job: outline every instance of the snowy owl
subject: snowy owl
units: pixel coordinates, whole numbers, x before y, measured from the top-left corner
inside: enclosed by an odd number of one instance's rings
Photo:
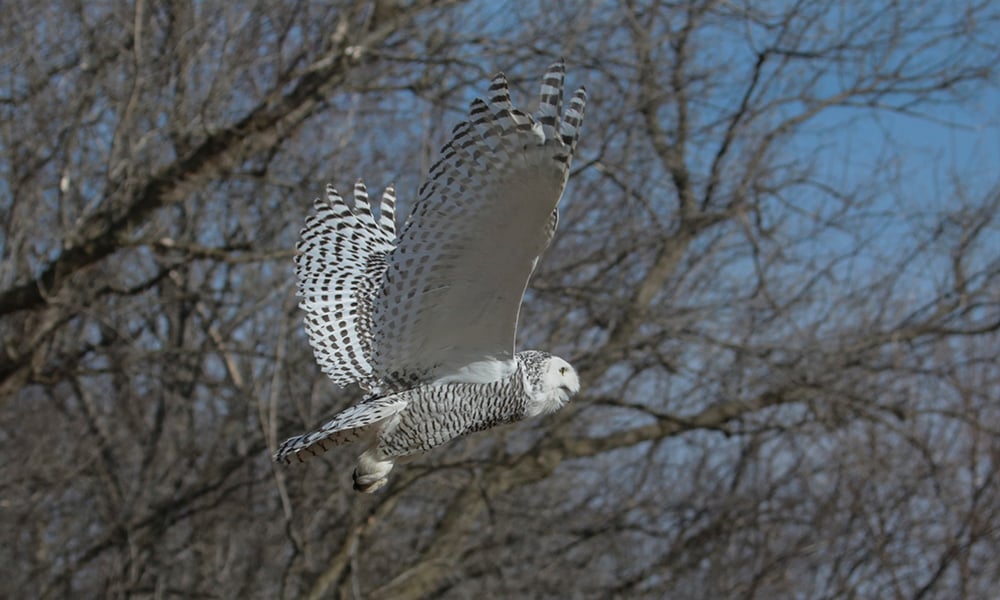
[[[491,82],[488,101],[473,100],[466,121],[459,124],[430,171],[397,241],[394,218],[395,192],[391,186],[385,190],[375,215],[364,184],[357,182],[350,205],[330,185],[302,230],[295,268],[308,337],[322,371],[341,387],[357,382],[368,394],[363,401],[339,413],[316,431],[285,440],[273,457],[279,461],[303,460],[342,443],[361,441],[366,444],[353,475],[355,490],[370,493],[383,486],[394,464],[465,434],[552,412],[563,406],[581,388],[576,372],[565,360],[540,351],[515,352],[515,334],[521,301],[530,276],[556,229],[559,205],[582,122],[587,93],[581,87],[562,111],[564,64],[558,61],[544,74],[538,111],[532,116],[512,106],[506,77],[501,72]]]

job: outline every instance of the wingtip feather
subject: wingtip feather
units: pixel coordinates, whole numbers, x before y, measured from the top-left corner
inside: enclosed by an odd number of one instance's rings
[[[391,184],[384,189],[379,210],[379,223],[383,230],[392,238],[395,236],[395,207],[396,197],[394,184]]]
[[[564,143],[574,150],[578,141],[580,132],[582,125],[587,98],[586,88],[580,87],[574,94],[560,124],[559,133]]]
[[[539,107],[535,114],[535,118],[541,125],[546,139],[556,139],[556,129],[562,110],[565,69],[564,61],[560,59],[549,66],[543,78],[539,94]]]

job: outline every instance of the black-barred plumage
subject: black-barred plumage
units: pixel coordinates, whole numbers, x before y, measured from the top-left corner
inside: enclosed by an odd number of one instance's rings
[[[528,379],[531,373],[539,374],[539,367],[523,364],[525,359],[536,362],[530,355],[519,359],[518,368],[509,376],[486,383],[471,383],[459,382],[417,387],[399,395],[408,398],[407,410],[400,412],[398,419],[385,427],[379,437],[378,449],[387,457],[405,456],[417,452],[426,452],[457,437],[524,419],[528,408]]]
[[[387,188],[382,198],[379,221],[375,221],[365,185],[359,180],[354,186],[354,206],[350,207],[332,186],[327,186],[327,197],[315,200],[315,214],[307,219],[297,249],[295,261],[300,307],[306,311],[306,331],[322,370],[338,384],[345,386],[357,381],[365,390],[376,391],[380,382],[372,376],[372,306],[369,300],[376,290],[386,269],[386,256],[393,250],[395,235],[394,210],[395,196],[393,187]]]
[[[514,352],[517,318],[523,293],[541,252],[547,247],[558,223],[558,206],[579,136],[587,93],[577,89],[563,113],[564,65],[558,61],[544,75],[537,112],[532,116],[514,107],[505,75],[499,73],[491,82],[486,100],[473,100],[467,120],[456,126],[438,161],[431,168],[397,241],[394,222],[395,190],[385,190],[376,218],[363,183],[356,183],[351,206],[330,186],[325,200],[316,200],[316,214],[308,219],[299,244],[296,269],[309,338],[323,371],[341,386],[356,382],[371,394],[364,401],[339,413],[319,430],[286,440],[274,455],[280,461],[302,460],[335,445],[365,439],[372,445],[360,458],[355,474],[355,488],[368,493],[383,486],[396,458],[429,450],[460,435],[556,410],[580,389],[576,373],[566,361],[539,351]]]

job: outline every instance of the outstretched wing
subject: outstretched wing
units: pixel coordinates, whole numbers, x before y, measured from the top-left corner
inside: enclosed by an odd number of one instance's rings
[[[369,434],[374,426],[404,409],[409,402],[393,397],[379,397],[366,400],[339,413],[317,430],[290,438],[283,442],[273,456],[274,460],[289,463],[294,459],[302,462],[327,450],[332,447],[353,442]]]
[[[365,390],[378,391],[378,380],[372,376],[372,312],[371,300],[386,268],[385,257],[394,248],[394,191],[392,187],[387,188],[382,198],[378,221],[374,217],[365,186],[360,180],[354,187],[354,206],[349,206],[333,187],[327,186],[327,197],[315,200],[315,214],[309,217],[301,234],[295,265],[301,307],[306,311],[305,323],[308,336],[321,370],[343,387],[357,381]]]
[[[539,110],[533,117],[513,107],[503,73],[493,78],[487,102],[477,99],[471,105],[468,120],[458,125],[423,185],[395,249],[387,257],[388,265],[379,295],[374,298],[374,373],[390,388],[399,389],[449,373],[476,360],[509,359],[513,356],[517,319],[522,296],[538,258],[553,233],[557,216],[555,212],[566,182],[582,119],[586,96],[584,88],[575,93],[566,112],[562,113],[564,66],[560,61],[549,68],[542,85]]]

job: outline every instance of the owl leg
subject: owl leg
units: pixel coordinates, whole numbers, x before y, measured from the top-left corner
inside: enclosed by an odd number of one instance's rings
[[[384,486],[388,480],[388,475],[394,465],[393,460],[387,457],[376,448],[372,448],[361,455],[353,475],[354,489],[363,493],[372,493]]]

